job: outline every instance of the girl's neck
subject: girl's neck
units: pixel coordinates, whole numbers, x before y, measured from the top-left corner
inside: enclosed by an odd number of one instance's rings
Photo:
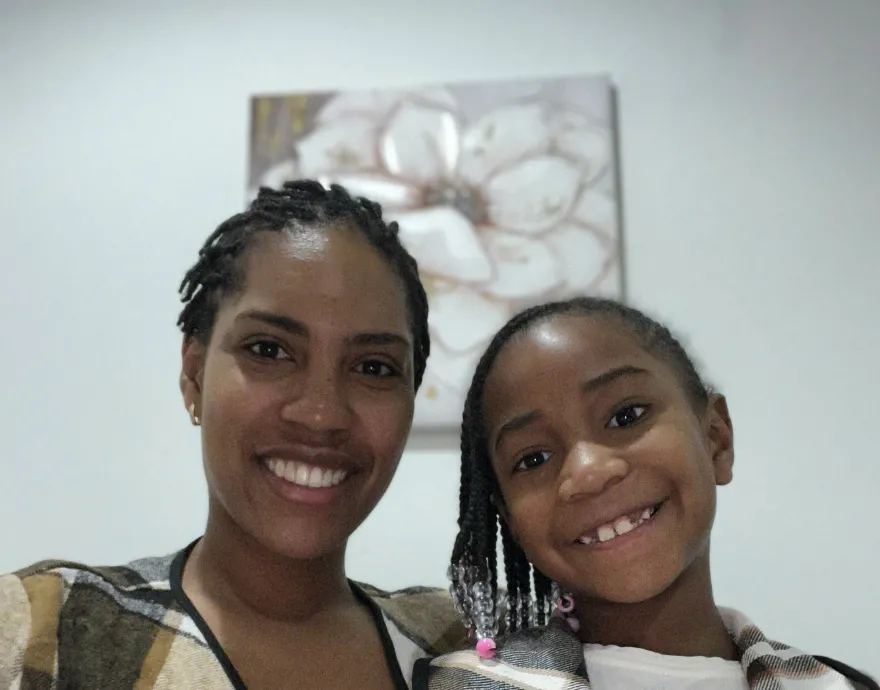
[[[739,653],[724,624],[713,598],[707,549],[667,590],[650,600],[636,604],[619,604],[586,599],[577,599],[577,614],[581,624],[579,636],[583,642],[626,647],[635,647],[665,655],[716,657],[729,660],[738,660]]]
[[[273,552],[241,529],[221,507],[212,505],[205,534],[192,551],[185,568],[183,580],[184,591],[191,596],[208,597],[228,611],[277,622],[300,623],[339,605],[351,605],[355,599],[345,575],[344,563],[345,549],[315,559],[303,560],[289,558]]]

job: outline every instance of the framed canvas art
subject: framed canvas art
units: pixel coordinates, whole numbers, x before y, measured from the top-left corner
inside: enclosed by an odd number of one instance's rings
[[[518,310],[542,302],[586,293],[620,297],[622,289],[613,89],[606,77],[588,76],[555,79],[453,84],[411,89],[344,91],[253,97],[248,192],[252,196],[261,185],[278,187],[287,179],[308,178],[345,185],[353,195],[364,195],[382,204],[385,218],[399,223],[402,242],[417,259],[429,299],[432,348],[416,407],[415,428],[453,428],[458,425],[474,365],[493,334]]]

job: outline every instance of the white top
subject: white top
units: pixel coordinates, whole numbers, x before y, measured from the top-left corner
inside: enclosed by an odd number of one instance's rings
[[[637,648],[584,644],[584,652],[591,688],[600,690],[749,690],[744,670],[739,662],[707,657],[687,657],[664,655]]]
[[[388,616],[383,613],[383,618],[400,667],[401,671],[408,688],[412,688],[412,679],[413,667],[416,661],[421,658],[428,657],[429,654],[406,636]]]

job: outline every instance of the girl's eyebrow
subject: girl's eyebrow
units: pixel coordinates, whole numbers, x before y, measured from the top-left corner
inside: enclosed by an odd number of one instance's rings
[[[504,435],[520,430],[540,419],[543,415],[537,410],[532,410],[513,418],[501,426],[496,436],[494,447],[496,451]]]
[[[584,391],[591,392],[608,385],[623,377],[650,374],[649,370],[633,365],[621,365],[599,374],[585,381],[582,387]],[[520,430],[542,418],[542,413],[537,410],[531,410],[505,422],[499,429],[495,438],[494,447],[497,450],[504,435]]]
[[[620,378],[626,376],[651,374],[648,370],[634,365],[623,365],[611,369],[587,380],[583,385],[584,392],[592,392],[615,381]]]

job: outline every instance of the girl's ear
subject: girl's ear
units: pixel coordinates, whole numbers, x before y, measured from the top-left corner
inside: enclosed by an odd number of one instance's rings
[[[709,442],[710,456],[712,460],[714,470],[716,485],[721,486],[729,484],[733,477],[734,452],[733,441],[733,430],[726,399],[721,395],[713,395],[709,402],[707,420],[707,437]]]

